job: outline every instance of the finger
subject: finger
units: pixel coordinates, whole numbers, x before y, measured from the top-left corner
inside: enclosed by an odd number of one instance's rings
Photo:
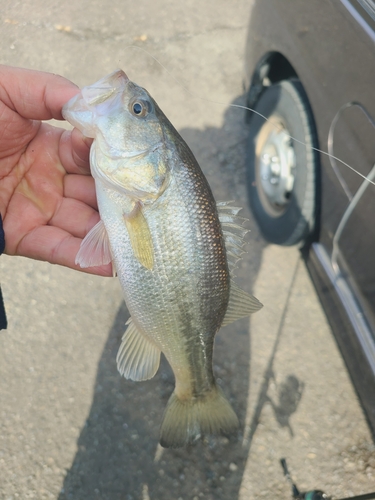
[[[40,226],[25,236],[19,245],[17,254],[38,260],[46,261],[53,264],[57,264],[88,273],[103,276],[112,276],[112,268],[111,264],[83,269],[79,266],[75,264],[75,259],[82,241],[80,238],[76,238],[62,229],[56,227],[46,226]]]
[[[0,65],[0,98],[12,109],[16,111],[25,118],[37,120],[47,120],[52,118],[60,120],[63,119],[61,113],[62,106],[71,98],[79,92],[79,88],[74,84],[61,76],[49,73],[6,66]]]
[[[64,196],[67,198],[71,198],[82,202],[96,210],[98,210],[95,187],[95,183],[94,179],[90,176],[82,175],[73,175],[69,174],[64,177]]]
[[[92,139],[85,138],[79,130],[76,128],[70,131],[64,131],[60,137],[59,150],[59,155],[63,166],[68,173],[73,173],[90,174],[89,156]]]
[[[81,201],[70,198],[64,198],[58,209],[50,220],[48,225],[62,229],[75,237],[84,238],[90,230],[100,219],[99,213]]]

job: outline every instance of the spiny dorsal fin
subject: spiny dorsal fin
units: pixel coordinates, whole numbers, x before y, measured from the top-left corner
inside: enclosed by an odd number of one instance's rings
[[[248,219],[238,216],[238,214],[242,208],[234,206],[233,201],[221,202],[217,203],[217,206],[219,218],[222,228],[227,252],[228,266],[233,278],[233,272],[238,262],[245,251],[243,249],[245,244],[244,237],[250,231],[243,227],[243,225]]]
[[[216,207],[217,205],[218,212],[221,214],[225,213],[229,213],[233,215],[237,215],[242,209],[242,207],[236,207],[231,204],[236,203],[233,201],[227,201],[225,202],[217,202]]]
[[[124,219],[129,235],[132,248],[135,256],[140,263],[147,269],[152,270],[154,262],[154,251],[151,233],[146,219],[142,211],[142,209],[138,204],[131,213],[127,215],[124,214]]]
[[[80,248],[76,256],[75,263],[83,268],[98,266],[109,264],[112,260],[112,258],[108,236],[103,222],[100,220],[89,232],[82,241]]]
[[[153,378],[157,371],[160,363],[160,350],[143,334],[139,332],[131,319],[127,323],[128,326],[123,336],[121,345],[118,352],[116,359],[118,371],[126,378],[136,381],[141,381]]]
[[[238,285],[231,279],[230,286],[230,291],[229,302],[225,317],[221,326],[225,326],[232,322],[236,320],[250,315],[251,314],[256,312],[264,306],[255,297],[250,295],[238,287]]]

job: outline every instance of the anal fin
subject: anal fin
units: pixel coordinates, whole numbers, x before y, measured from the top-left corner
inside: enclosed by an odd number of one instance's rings
[[[238,285],[231,280],[230,285],[230,291],[229,302],[228,306],[223,322],[221,326],[225,326],[236,320],[250,315],[251,314],[256,312],[263,307],[263,306],[258,299],[239,288]]]
[[[135,381],[141,381],[153,378],[157,371],[160,363],[160,351],[145,335],[138,331],[131,319],[127,322],[128,326],[123,336],[121,345],[116,358],[117,367],[121,375],[128,379]]]

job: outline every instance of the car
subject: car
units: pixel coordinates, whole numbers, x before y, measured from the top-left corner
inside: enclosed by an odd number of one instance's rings
[[[246,165],[250,206],[262,233],[267,241],[281,245],[299,245],[371,427],[375,431],[375,184],[375,0],[312,0],[305,2],[290,0],[253,0],[246,45],[244,83],[247,106],[253,110],[246,113],[249,130]]]

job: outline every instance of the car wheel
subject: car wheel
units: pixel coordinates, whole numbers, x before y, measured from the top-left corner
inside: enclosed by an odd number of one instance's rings
[[[317,147],[315,128],[309,104],[301,83],[297,80],[286,80],[265,88],[255,106],[254,110],[264,116],[267,120],[255,113],[251,117],[249,133],[247,162],[249,198],[253,213],[264,237],[270,242],[282,245],[292,245],[307,242],[314,229],[316,216],[316,202],[318,163],[318,154],[312,149]]]

